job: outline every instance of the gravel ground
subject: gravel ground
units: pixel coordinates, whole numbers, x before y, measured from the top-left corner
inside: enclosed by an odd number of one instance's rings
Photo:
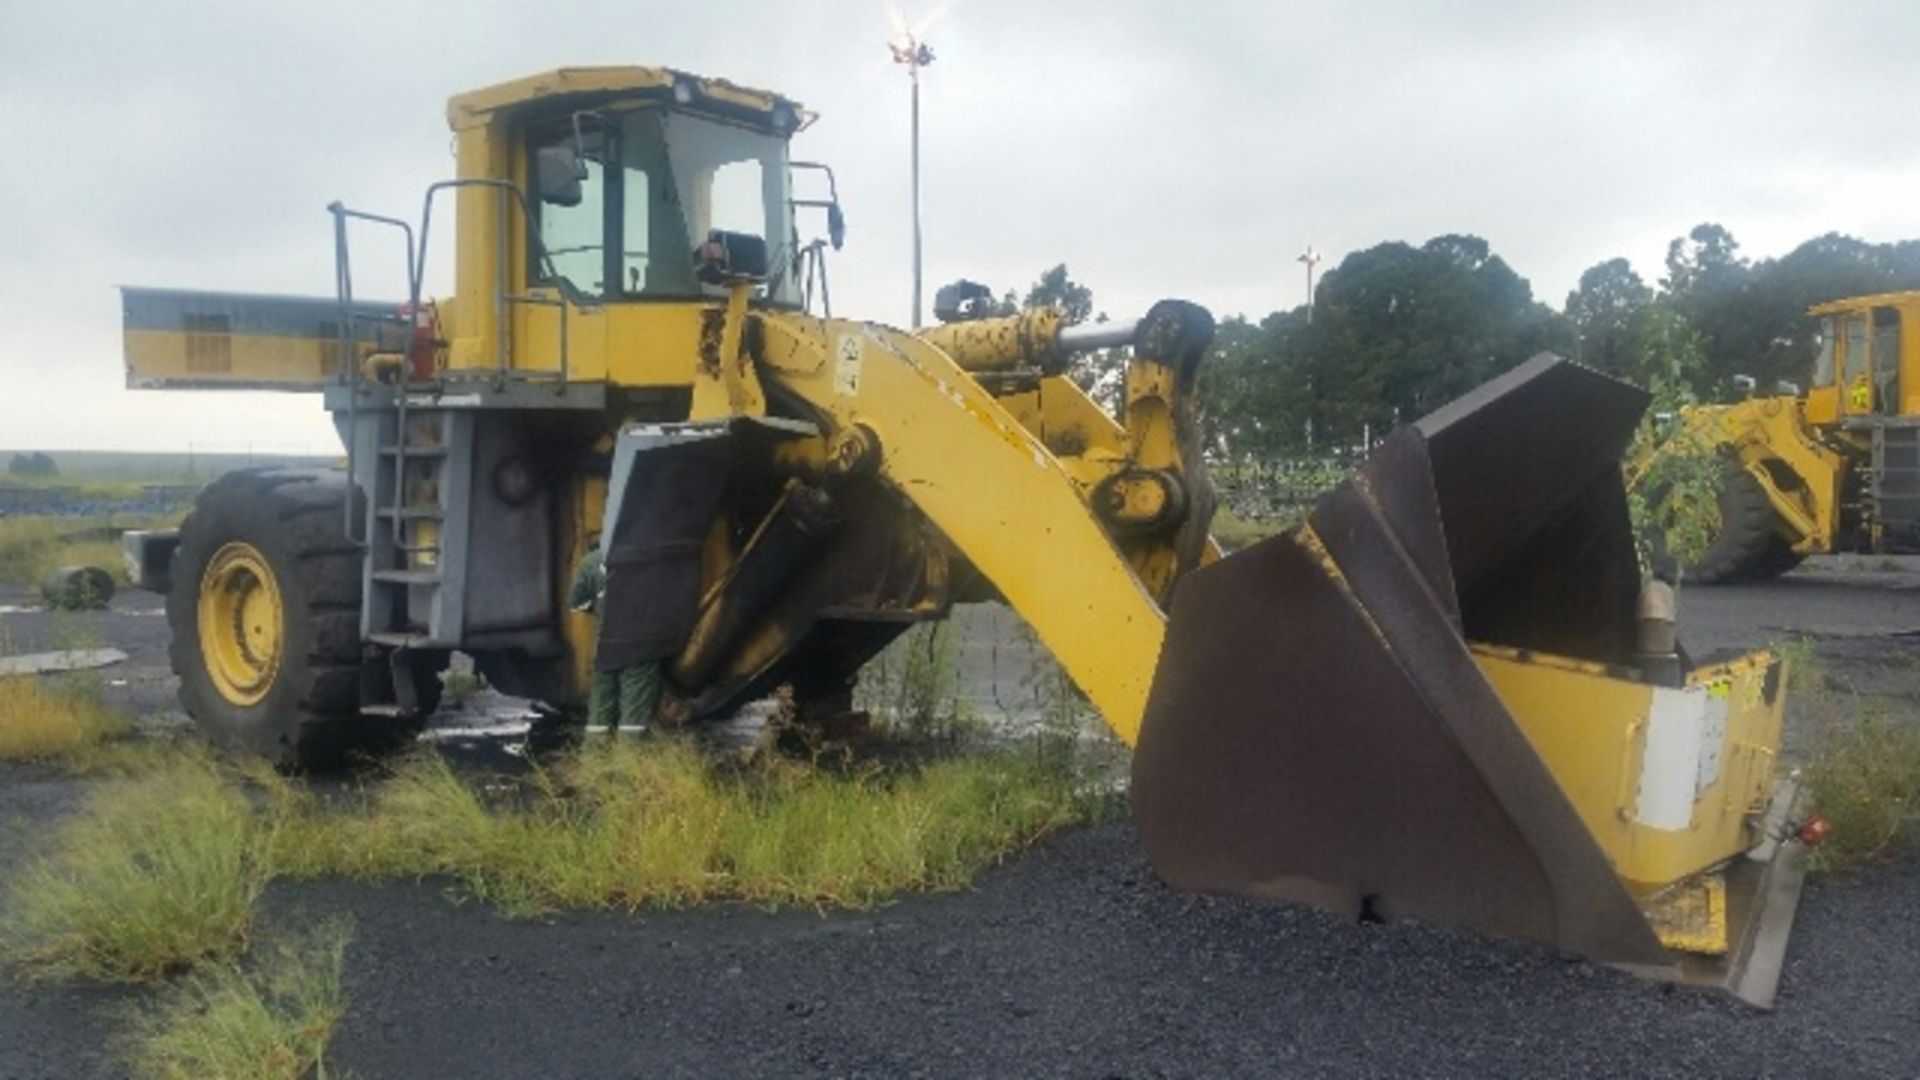
[[[1914,1076],[1920,1039],[1920,1003],[1911,961],[1920,954],[1920,922],[1910,917],[1920,860],[1808,889],[1777,1012],[1762,1015],[1703,992],[1666,989],[1539,948],[1413,925],[1356,926],[1310,910],[1176,895],[1155,883],[1124,824],[1066,834],[984,878],[970,893],[912,898],[877,912],[830,916],[727,908],[644,916],[571,914],[536,922],[509,922],[476,905],[450,905],[440,885],[276,887],[265,904],[269,925],[303,925],[323,914],[350,913],[357,931],[349,955],[350,1014],[334,1040],[333,1064],[361,1077],[584,1077],[757,1075],[1368,1076]],[[0,991],[1,1076],[69,1076],[111,1072],[108,1041],[125,995],[81,988]]]
[[[1411,924],[1359,927],[1307,909],[1178,895],[1159,885],[1141,859],[1129,825],[1117,822],[1057,837],[991,873],[966,893],[914,897],[872,913],[765,912],[735,907],[649,915],[568,914],[528,923],[505,920],[479,905],[450,903],[445,884],[275,886],[264,905],[268,926],[297,926],[340,912],[356,922],[347,975],[351,1010],[333,1045],[333,1063],[357,1076],[928,1075],[1701,1076],[1920,1076],[1920,856],[1856,876],[1809,883],[1774,1013],[1756,1013],[1709,993],[1656,986],[1533,946]],[[1743,647],[1809,631],[1832,672],[1872,692],[1920,701],[1920,577],[1908,569],[1821,564],[1771,585],[1683,592],[1683,628],[1696,651]],[[119,990],[19,986],[0,980],[0,1077],[114,1075],[112,1040],[133,997]],[[0,876],[47,821],[71,808],[84,786],[48,771],[0,767]],[[165,723],[164,629],[130,597],[126,614],[98,616],[102,640],[134,655],[111,675]],[[965,644],[958,657],[969,694],[988,702],[1002,673],[1025,671],[1018,644],[1002,633],[993,645]],[[5,614],[7,651],[27,651],[47,616]],[[981,610],[965,614],[973,628],[1005,626],[1003,615]]]

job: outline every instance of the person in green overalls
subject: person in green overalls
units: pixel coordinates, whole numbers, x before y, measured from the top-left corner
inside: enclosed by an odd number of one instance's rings
[[[586,725],[590,730],[603,728],[611,735],[623,726],[636,732],[644,732],[655,718],[660,702],[663,678],[661,662],[651,661],[612,671],[594,670]],[[601,546],[596,542],[582,558],[575,572],[569,592],[569,604],[574,610],[597,616],[606,590],[607,571]]]

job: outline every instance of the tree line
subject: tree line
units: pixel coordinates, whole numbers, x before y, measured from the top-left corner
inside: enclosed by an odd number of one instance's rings
[[[1854,295],[1920,288],[1920,240],[1876,244],[1832,233],[1806,241],[1781,258],[1748,259],[1726,227],[1705,222],[1669,244],[1663,277],[1650,285],[1622,258],[1609,258],[1587,269],[1558,311],[1535,297],[1529,284],[1476,235],[1444,234],[1417,246],[1392,241],[1349,254],[1318,282],[1313,303],[1253,320],[1240,316],[1223,321],[1201,380],[1212,444],[1225,457],[1266,457],[1345,449],[1433,408],[1542,351],[1555,352],[1675,398],[1714,399],[1730,394],[1735,375],[1753,376],[1764,389],[1784,380],[1804,385],[1817,350],[1816,325],[1804,312],[1812,304]],[[1096,317],[1092,291],[1060,265],[1048,270],[1021,298],[1009,292],[1001,306],[1058,304],[1073,322]],[[1115,400],[1123,358],[1116,352],[1082,358],[1072,372],[1081,384],[1108,402]]]

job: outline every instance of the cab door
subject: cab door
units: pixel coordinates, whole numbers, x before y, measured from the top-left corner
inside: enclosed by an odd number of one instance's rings
[[[1819,349],[1804,406],[1806,421],[1817,426],[1832,424],[1839,418],[1842,393],[1839,385],[1838,370],[1840,319],[1830,315],[1820,318]]]
[[[1846,417],[1871,415],[1876,409],[1871,359],[1871,328],[1870,311],[1848,312],[1839,319],[1839,383],[1841,413]]]
[[[1879,306],[1872,309],[1871,331],[1873,336],[1870,369],[1873,392],[1873,411],[1878,414],[1892,416],[1901,414],[1901,401],[1904,390],[1902,377],[1903,327],[1901,310],[1893,306]]]

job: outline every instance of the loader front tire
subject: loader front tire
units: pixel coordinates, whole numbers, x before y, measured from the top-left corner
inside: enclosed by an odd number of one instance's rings
[[[1721,583],[1772,577],[1789,568],[1791,563],[1766,573],[1766,568],[1779,562],[1774,554],[1779,543],[1774,510],[1761,484],[1737,461],[1730,458],[1725,462],[1718,502],[1721,521],[1720,528],[1698,562],[1685,570],[1687,579],[1698,582]]]
[[[261,755],[283,769],[336,769],[358,753],[396,740],[395,721],[361,717],[361,554],[344,534],[343,519],[350,490],[343,473],[269,468],[228,473],[202,491],[181,529],[167,605],[171,661],[183,706],[209,741],[224,748]]]

